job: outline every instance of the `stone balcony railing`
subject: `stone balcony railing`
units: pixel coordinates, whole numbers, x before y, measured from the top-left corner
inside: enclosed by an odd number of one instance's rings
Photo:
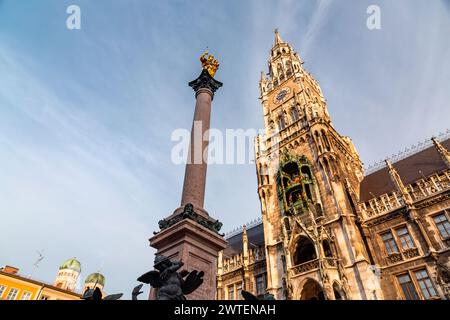
[[[387,213],[397,209],[403,206],[404,204],[403,200],[400,194],[396,191],[389,194],[384,194],[378,197],[373,198],[366,202],[360,204],[360,208],[363,218],[367,219]]]
[[[404,260],[408,260],[418,256],[420,255],[418,248],[411,248],[407,249],[401,251],[403,252],[395,252],[390,254],[386,256],[386,260],[388,264],[394,264]]]
[[[229,258],[224,259],[223,264],[223,270],[224,272],[228,272],[233,271],[242,267],[244,260],[242,252],[241,254],[235,255]]]
[[[443,191],[450,190],[450,170],[445,171],[419,180],[406,186],[406,189],[412,201],[415,202],[419,201]],[[382,195],[373,198],[361,204],[360,205],[360,209],[363,219],[367,220],[379,216],[386,214],[404,206],[404,202],[400,193],[396,191]]]
[[[265,251],[263,247],[256,247],[258,248],[253,248],[249,250],[249,264],[252,264],[262,260],[265,260]]]
[[[241,254],[233,255],[232,257],[226,258],[223,260],[223,272],[225,273],[233,271],[238,269],[244,266],[244,257],[243,253],[239,253]],[[265,259],[265,251],[263,247],[259,247],[255,248],[249,248],[248,264],[250,265],[263,260]]]
[[[314,259],[316,260],[311,260],[301,264],[292,267],[292,271],[293,275],[298,275],[310,272],[310,271],[315,270],[319,268],[319,259]]]
[[[446,190],[450,189],[450,170],[447,170],[440,174],[435,174],[431,176],[426,179],[421,179],[407,187],[409,193],[414,201],[418,201],[440,192]]]
[[[325,258],[323,259],[324,265],[325,267],[332,268],[337,268],[337,259],[335,258]]]

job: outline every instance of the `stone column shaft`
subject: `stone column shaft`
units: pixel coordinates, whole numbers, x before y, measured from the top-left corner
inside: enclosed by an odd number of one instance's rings
[[[191,133],[191,138],[185,173],[181,204],[182,207],[191,202],[195,209],[203,209],[204,203],[207,167],[207,156],[209,137],[207,132],[210,128],[211,105],[213,94],[209,89],[201,88],[196,92],[196,103],[192,128]]]

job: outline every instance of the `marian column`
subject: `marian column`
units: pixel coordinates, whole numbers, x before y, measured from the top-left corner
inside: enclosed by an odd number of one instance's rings
[[[188,299],[201,299],[212,300],[216,298],[216,284],[218,252],[224,249],[227,243],[219,233],[222,223],[210,217],[203,207],[205,191],[207,166],[208,131],[210,127],[211,104],[215,93],[223,84],[213,78],[219,66],[218,62],[213,56],[206,53],[200,58],[203,68],[199,77],[188,84],[195,90],[196,102],[188,157],[186,166],[181,203],[181,207],[175,210],[173,214],[159,222],[160,232],[155,232],[155,236],[150,239],[150,245],[156,249],[159,254],[175,260],[182,260],[184,264],[183,268],[189,271],[196,270],[205,272],[204,283],[195,291],[188,295]],[[152,288],[150,298],[155,294]]]

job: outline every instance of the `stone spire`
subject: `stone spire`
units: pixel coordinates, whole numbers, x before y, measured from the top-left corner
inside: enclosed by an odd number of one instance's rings
[[[243,247],[244,263],[245,263],[246,259],[247,261],[249,256],[248,247],[248,242],[247,229],[245,224],[243,227]]]
[[[244,225],[243,228],[243,235],[242,239],[243,243],[243,259],[244,279],[244,290],[248,290],[247,291],[251,290],[250,276],[249,269],[250,259],[249,255],[248,238],[246,225]]]
[[[302,62],[291,46],[286,42],[282,40],[278,32],[278,28],[275,31],[275,42],[271,50],[268,62],[269,71],[267,81],[264,79],[266,75],[262,74],[260,83],[261,95],[263,97],[275,89],[284,82],[293,77],[300,78],[302,70]]]
[[[274,31],[275,35],[275,44],[274,44],[275,46],[279,44],[284,43],[280,35],[279,34],[278,28],[277,27]]]
[[[431,139],[436,148],[440,154],[443,160],[450,169],[450,152],[442,146],[442,144],[434,137],[431,138]]]
[[[400,193],[406,205],[410,205],[412,201],[411,200],[410,196],[399,175],[397,171],[393,166],[390,161],[386,159],[385,162],[387,166],[392,180],[397,189]]]

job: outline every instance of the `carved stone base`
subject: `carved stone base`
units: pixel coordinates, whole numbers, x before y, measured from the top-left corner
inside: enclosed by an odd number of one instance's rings
[[[184,262],[183,268],[189,271],[196,270],[204,272],[204,282],[198,289],[186,297],[190,300],[212,300],[216,299],[216,286],[217,262],[218,252],[227,247],[227,242],[217,233],[203,226],[191,219],[183,219],[158,233],[150,239],[150,245],[157,249],[157,253],[165,256],[171,259],[180,260]],[[150,300],[154,292],[150,293]]]

